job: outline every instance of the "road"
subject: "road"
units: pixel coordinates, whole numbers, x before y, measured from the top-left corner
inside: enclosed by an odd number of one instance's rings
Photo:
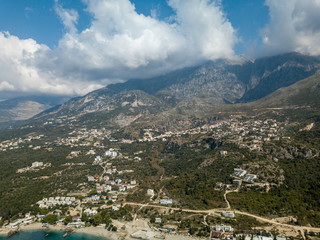
[[[103,169],[103,171],[99,178],[99,181],[103,180],[103,176],[106,172],[106,167],[103,165],[106,163],[101,163],[99,164]]]
[[[214,215],[218,213],[220,213],[227,210],[231,210],[231,207],[228,200],[227,199],[227,193],[233,192],[232,191],[226,192],[225,197],[228,208],[221,208],[206,210],[197,210],[181,208],[175,208],[166,206],[156,205],[147,204],[143,204],[132,202],[127,202],[123,205],[140,206],[140,209],[145,207],[160,208],[158,209],[172,210],[181,211],[191,213],[199,213],[209,215]],[[296,231],[296,232],[301,231],[302,236],[305,240],[304,232],[306,229],[309,233],[311,231],[320,233],[320,228],[309,227],[305,226],[296,226],[288,224],[280,223],[275,220],[244,212],[236,210],[232,210],[236,213],[234,214],[242,215],[254,218],[259,221],[267,223],[281,227],[287,229],[292,229]]]

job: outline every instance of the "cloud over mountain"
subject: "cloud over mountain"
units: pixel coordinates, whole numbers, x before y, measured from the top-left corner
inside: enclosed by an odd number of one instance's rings
[[[296,51],[302,53],[313,55],[320,55],[320,0],[266,0],[266,4],[269,8],[270,14],[270,22],[262,32],[264,47],[263,45],[262,55],[266,54],[270,55],[287,52]]]
[[[56,1],[55,10],[65,27],[66,33],[54,49],[38,44],[32,39],[22,40],[7,33],[0,33],[1,47],[8,50],[0,52],[1,71],[6,70],[6,76],[0,77],[0,91],[25,92],[40,92],[60,94],[81,94],[110,83],[137,77],[146,77],[188,66],[207,60],[213,60],[219,58],[234,58],[233,48],[237,40],[235,31],[223,12],[218,1],[200,0],[183,1],[179,0],[169,0],[168,3],[176,13],[169,21],[160,20],[154,17],[141,15],[137,13],[134,5],[128,0],[84,0],[87,6],[87,11],[93,16],[91,26],[79,33],[76,27],[79,16],[74,9],[65,9]],[[20,46],[15,50],[14,45]]]

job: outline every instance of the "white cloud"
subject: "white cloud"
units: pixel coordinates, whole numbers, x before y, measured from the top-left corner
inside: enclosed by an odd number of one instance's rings
[[[0,92],[6,92],[7,96],[9,91],[15,94],[20,93],[34,93],[61,94],[66,95],[83,94],[87,92],[103,86],[98,84],[72,80],[74,82],[69,82],[68,79],[64,79],[56,77],[49,71],[44,71],[35,64],[40,52],[49,52],[51,51],[47,46],[38,44],[34,40],[30,39],[22,40],[17,37],[13,36],[6,32],[0,32],[0,70],[1,74],[0,79]]]
[[[200,54],[201,58],[213,60],[219,58],[231,57],[234,54],[233,49],[234,45],[237,41],[236,35],[231,23],[227,20],[222,11],[218,2],[206,0],[191,0],[187,1],[183,0],[169,0],[169,4],[176,12],[177,27],[179,31],[185,38],[188,45],[188,49],[193,51],[192,55]]]
[[[271,55],[273,54],[294,51],[312,55],[320,55],[320,0],[266,0],[266,4],[269,8],[270,18],[270,22],[263,31],[263,41],[264,45],[262,54],[267,54]]]
[[[54,8],[57,14],[60,18],[63,24],[67,30],[71,32],[77,32],[76,25],[78,23],[78,19],[79,17],[78,12],[72,9],[64,9],[58,2],[58,0],[55,0],[55,6]]]
[[[90,27],[80,33],[70,32],[61,39],[56,55],[58,55],[61,66],[59,70],[63,69],[63,73],[69,73],[75,70],[80,71],[87,79],[92,78],[126,79],[134,77],[145,77],[196,64],[202,61],[220,58],[229,58],[234,56],[233,47],[237,40],[235,32],[230,23],[225,17],[219,6],[212,1],[206,0],[191,0],[187,1],[171,0],[167,3],[176,11],[176,23],[170,23],[137,13],[133,4],[128,0],[86,0],[87,10],[95,17]]]
[[[208,60],[213,60],[219,58],[230,58],[234,57],[233,47],[237,41],[236,33],[220,7],[219,1],[199,0],[169,0],[168,3],[176,13],[174,22],[168,22],[137,13],[133,4],[128,0],[83,0],[87,6],[87,10],[93,17],[90,27],[79,33],[76,27],[79,16],[75,10],[66,10],[56,0],[55,10],[63,23],[67,31],[55,49],[50,49],[44,45],[40,45],[31,39],[23,40],[7,34],[0,35],[0,59],[4,58],[4,61],[13,63],[7,77],[0,76],[0,86],[4,89],[17,91],[42,92],[49,92],[65,94],[81,94],[110,83],[132,78],[153,76],[183,67],[190,66]],[[1,51],[1,46],[6,49],[14,48],[17,43],[19,47],[5,54]]]

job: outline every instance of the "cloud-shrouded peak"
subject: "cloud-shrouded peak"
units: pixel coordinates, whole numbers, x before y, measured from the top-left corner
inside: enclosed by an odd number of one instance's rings
[[[72,53],[75,58],[84,60],[85,64],[73,61],[74,67],[79,68],[79,64],[83,65],[84,74],[91,73],[93,69],[98,70],[99,74],[95,78],[103,74],[107,78],[120,78],[141,77],[153,75],[198,63],[205,60],[211,59],[234,57],[233,47],[236,40],[235,33],[230,23],[225,19],[221,9],[211,2],[206,0],[178,1],[169,1],[169,5],[176,11],[176,22],[170,23],[137,13],[133,4],[128,0],[93,0],[85,2],[89,5],[87,9],[94,18],[90,27],[78,34],[74,33],[66,34],[60,42],[60,48],[66,50],[64,55]]]
[[[128,0],[84,0],[87,12],[92,16],[92,20],[88,28],[80,32],[76,27],[80,16],[74,9],[64,9],[60,3],[56,0],[54,8],[65,28],[66,32],[55,49],[51,49],[30,39],[22,40],[16,37],[2,33],[0,36],[1,46],[6,51],[0,51],[0,61],[5,62],[9,70],[6,75],[0,78],[0,91],[9,90],[31,92],[49,92],[67,94],[80,94],[107,84],[132,78],[153,76],[184,67],[219,58],[230,58],[234,57],[233,47],[237,41],[237,36],[231,24],[225,16],[217,0],[191,0],[187,1],[177,0],[169,0],[168,4],[175,12],[170,21],[160,20],[154,17],[138,14],[133,3]]]
[[[235,31],[221,9],[219,2],[206,0],[192,0],[188,1],[178,0],[169,0],[169,4],[176,12],[177,28],[184,37],[188,43],[188,47],[193,50],[196,55],[200,53],[203,58],[210,59],[224,58],[233,55],[233,48],[237,40]]]
[[[269,8],[270,16],[270,22],[263,31],[263,40],[264,46],[262,55],[268,54],[270,55],[280,53],[295,51],[312,55],[320,55],[320,41],[319,43],[320,35],[320,0],[302,0],[304,1],[296,0],[266,0],[266,4]]]

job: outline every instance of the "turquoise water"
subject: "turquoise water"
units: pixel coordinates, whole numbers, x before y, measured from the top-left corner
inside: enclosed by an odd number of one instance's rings
[[[75,233],[63,238],[63,234],[66,232],[61,232],[43,231],[37,230],[35,231],[23,231],[16,234],[9,238],[11,240],[106,240],[105,238],[97,237],[89,235]],[[7,239],[6,236],[0,235],[0,240],[2,240]]]

